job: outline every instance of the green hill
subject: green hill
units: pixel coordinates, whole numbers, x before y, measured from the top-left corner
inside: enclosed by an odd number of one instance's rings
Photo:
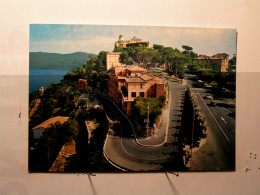
[[[86,63],[90,55],[96,56],[96,54],[92,54],[83,52],[77,52],[69,54],[48,53],[46,53],[48,52],[30,52],[29,55],[29,64],[30,68],[51,68],[66,69],[70,69],[75,68],[81,66]]]

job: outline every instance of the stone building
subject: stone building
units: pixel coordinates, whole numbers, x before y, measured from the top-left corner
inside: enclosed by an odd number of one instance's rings
[[[130,40],[123,40],[123,39],[122,35],[120,35],[118,40],[115,45],[115,48],[128,48],[130,49],[134,47],[139,45],[140,44],[144,46],[145,47],[149,48],[153,48],[153,45],[148,43],[150,42],[148,41],[142,41],[142,39],[138,38],[135,36]]]
[[[109,52],[108,54],[107,52],[106,59],[106,64],[107,62],[106,66],[107,70],[114,68],[117,66],[121,66],[124,64],[120,63],[120,56],[121,52]]]
[[[229,59],[226,55],[222,54],[217,54],[215,55],[211,56],[201,55],[197,56],[199,57],[192,59],[195,60],[203,61],[209,64],[217,64],[220,66],[217,69],[217,71],[222,72],[227,72],[228,70]]]

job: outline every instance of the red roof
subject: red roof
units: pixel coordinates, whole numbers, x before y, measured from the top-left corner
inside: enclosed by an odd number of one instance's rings
[[[47,128],[53,124],[56,124],[54,123],[59,122],[61,124],[65,123],[69,118],[70,117],[57,116],[52,118],[51,118],[38,125],[31,129],[43,128]]]

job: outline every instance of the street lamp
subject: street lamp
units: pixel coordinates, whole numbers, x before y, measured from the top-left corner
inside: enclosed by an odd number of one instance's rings
[[[148,105],[147,109],[148,107],[147,118],[147,138],[149,134],[149,97],[148,99]]]
[[[193,142],[194,131],[194,127],[195,113],[195,109],[193,106],[193,119],[192,132],[192,136],[191,149],[191,156],[192,156]]]

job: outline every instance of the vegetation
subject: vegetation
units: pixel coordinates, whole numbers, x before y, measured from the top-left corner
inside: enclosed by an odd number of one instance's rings
[[[160,116],[162,112],[163,106],[165,100],[164,96],[159,97],[161,98],[149,98],[137,97],[135,100],[134,107],[134,111],[133,116],[135,116],[134,121],[138,121],[137,122],[141,127],[145,127],[147,125],[144,123],[144,119],[147,119],[148,113],[148,101],[149,103],[149,126],[152,126],[156,121],[157,123],[156,119]],[[145,133],[144,132],[140,132],[141,135]]]
[[[185,96],[183,113],[182,118],[181,129],[182,127],[182,140],[183,146],[188,145],[192,146],[193,147],[198,146],[198,141],[206,134],[202,133],[207,129],[205,125],[204,126],[205,119],[201,117],[200,113],[200,109],[198,108],[189,88],[186,91]]]
[[[29,64],[30,68],[50,68],[67,69],[71,69],[80,66],[85,62],[88,60],[90,54],[91,55],[95,56],[95,54],[91,54],[83,52],[77,52],[69,54],[48,53],[45,52],[30,52],[29,55]]]
[[[79,79],[87,79],[88,85],[92,87],[104,91],[102,92],[106,92],[108,88],[107,83],[108,80],[106,68],[106,56],[107,52],[103,51],[101,51],[96,57],[91,55],[89,57],[88,61],[80,67],[78,67],[67,73],[61,83],[65,83],[73,86],[77,86],[78,80]]]
[[[43,95],[38,91],[32,92],[29,96],[29,101],[30,111],[35,105],[36,100],[40,99],[40,104],[29,120],[30,147],[29,156],[30,163],[29,168],[30,171],[48,171],[55,159],[63,144],[64,144],[72,139],[75,140],[77,155],[72,157],[67,170],[86,172],[91,165],[91,170],[100,170],[105,167],[112,170],[110,164],[104,159],[102,151],[107,128],[107,123],[103,123],[107,120],[103,112],[98,114],[95,109],[76,111],[75,102],[77,102],[80,92],[78,89],[78,79],[83,78],[87,79],[89,86],[104,91],[107,89],[107,79],[105,66],[106,62],[106,51],[101,51],[98,56],[90,56],[86,64],[81,67],[77,67],[65,75],[61,83],[51,85],[45,88]],[[32,128],[37,125],[50,118],[58,115],[63,116],[71,116],[69,122],[62,125],[58,123],[53,125],[45,130],[42,136],[38,139],[34,138]],[[85,123],[85,119],[94,117],[99,123],[97,131],[94,131],[94,135],[91,139],[91,143],[88,147],[88,136]],[[104,165],[99,167],[100,163]]]
[[[170,47],[165,47],[162,45],[154,44],[154,48],[147,48],[147,45],[139,44],[132,44],[131,47],[127,48],[115,48],[114,51],[117,52],[121,52],[120,58],[120,62],[126,64],[130,64],[137,63],[141,65],[145,68],[164,65],[165,63],[167,69],[169,73],[174,74],[178,77],[180,78],[184,78],[184,65],[192,61],[192,57],[193,58],[197,56],[192,50],[192,47],[186,46],[182,47],[186,50],[182,52],[175,48],[176,49],[174,49]]]
[[[43,95],[42,96],[36,95],[39,93],[37,92],[32,92],[29,97],[29,106],[30,104],[29,110],[31,110],[34,105],[32,102],[36,99],[34,98],[40,98],[41,102],[34,114],[32,115],[30,119],[29,126],[31,128],[54,116],[66,116],[70,114],[74,108],[75,106],[75,102],[80,93],[77,89],[72,90],[68,90],[68,86],[63,84],[58,83],[60,84],[53,84],[47,87],[44,91]]]
[[[34,139],[33,136],[31,129],[30,131],[29,148],[30,146],[29,154],[29,170],[33,172],[36,171],[41,171],[45,172],[48,171],[51,166],[56,158],[63,144],[73,139],[77,139],[78,133],[79,132],[78,125],[77,121],[74,119],[69,119],[68,121],[63,124],[61,124],[58,122],[45,129],[42,136],[38,139]]]
[[[203,71],[199,71],[198,70],[197,75],[199,79],[204,81],[208,83],[213,83],[213,82],[217,83],[218,90],[222,91],[224,87],[225,88],[233,92],[235,92],[236,82],[236,73],[234,72],[221,72]]]

